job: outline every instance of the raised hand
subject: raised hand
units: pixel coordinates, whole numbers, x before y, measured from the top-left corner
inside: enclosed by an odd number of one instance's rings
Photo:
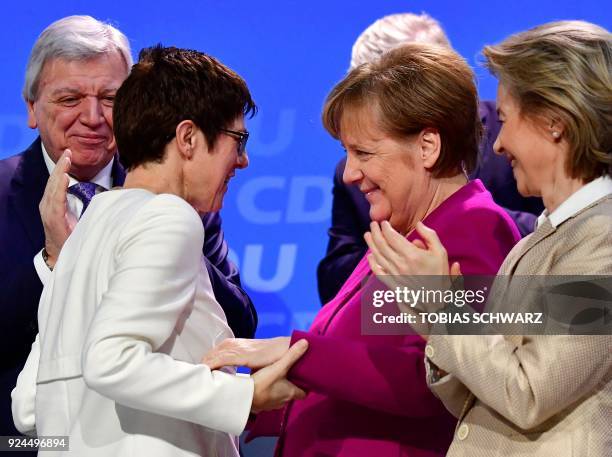
[[[259,370],[252,375],[255,384],[254,393],[251,411],[255,413],[280,408],[293,399],[301,399],[305,397],[306,393],[286,379],[287,374],[289,370],[298,359],[306,352],[308,345],[307,340],[300,340],[289,348],[281,358],[272,364]]]
[[[252,339],[230,338],[224,340],[204,356],[201,362],[207,365],[212,369],[216,369],[226,366],[245,366],[254,369],[261,368],[272,364],[280,359],[286,353],[289,348],[290,340],[288,336],[268,339]]]
[[[391,227],[385,220],[380,226],[377,222],[371,222],[371,232],[365,233],[365,239],[372,252],[367,256],[369,264],[374,274],[391,290],[402,288],[443,290],[450,288],[452,279],[461,274],[460,265],[456,261],[449,269],[447,252],[441,243],[435,231],[418,222],[415,229],[421,238],[411,242]],[[410,306],[398,303],[401,311],[415,313],[437,311],[440,307],[440,303],[425,303],[421,301]],[[414,328],[421,334],[426,333],[426,329]]]
[[[417,223],[415,229],[422,239],[418,239],[412,242],[409,241],[395,230],[388,222],[384,221],[381,225],[376,222],[371,222],[371,232],[367,232],[364,237],[371,251],[368,260],[373,272],[377,275],[418,275],[441,276],[449,275],[450,271],[446,249],[441,243],[435,231],[427,227],[421,222]],[[457,262],[453,267],[453,272],[457,272],[459,266]]]
[[[47,264],[53,267],[64,243],[72,231],[77,222],[76,216],[69,212],[67,202],[67,192],[69,184],[68,172],[71,165],[71,151],[67,148],[58,160],[54,169],[49,178],[41,201],[39,207],[45,235],[45,249],[48,255]]]

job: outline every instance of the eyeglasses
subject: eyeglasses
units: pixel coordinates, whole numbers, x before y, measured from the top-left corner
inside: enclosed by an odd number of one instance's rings
[[[237,151],[238,157],[243,156],[246,150],[246,146],[249,136],[249,132],[244,130],[244,132],[221,128],[220,130],[225,133],[233,137],[238,140],[238,147]]]

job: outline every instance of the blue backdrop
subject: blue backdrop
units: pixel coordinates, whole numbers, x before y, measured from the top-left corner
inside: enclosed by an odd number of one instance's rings
[[[248,150],[252,165],[232,180],[222,213],[226,235],[234,260],[240,265],[243,282],[260,312],[259,337],[290,333],[291,328],[306,328],[320,306],[316,290],[316,267],[325,250],[331,205],[331,176],[343,149],[320,126],[320,110],[326,94],[345,72],[349,63],[351,46],[361,31],[376,19],[385,15],[404,11],[427,12],[443,24],[453,45],[474,67],[478,75],[481,98],[494,98],[496,83],[478,64],[478,53],[484,44],[497,42],[512,33],[545,22],[561,19],[585,19],[611,29],[612,13],[604,1],[547,0],[502,2],[450,1],[390,1],[368,2],[313,0],[309,2],[285,1],[254,2],[250,1],[132,1],[123,3],[57,0],[52,2],[30,1],[2,5],[0,41],[5,43],[1,55],[0,158],[14,154],[24,149],[36,135],[28,129],[21,93],[25,64],[32,45],[40,32],[54,20],[70,14],[87,14],[114,23],[130,38],[134,56],[143,47],[158,43],[193,48],[212,54],[237,71],[246,79],[261,110],[247,125],[252,134]]]

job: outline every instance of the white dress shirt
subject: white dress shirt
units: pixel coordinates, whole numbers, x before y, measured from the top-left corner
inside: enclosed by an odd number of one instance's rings
[[[550,221],[551,225],[555,228],[568,219],[572,217],[585,208],[606,196],[612,194],[612,178],[609,176],[602,176],[588,183],[572,194],[564,201],[549,215],[546,209],[537,219],[537,227],[544,223],[548,217]]]

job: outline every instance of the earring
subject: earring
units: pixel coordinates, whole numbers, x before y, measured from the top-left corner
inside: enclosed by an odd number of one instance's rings
[[[552,134],[553,138],[558,139],[560,136],[560,132],[556,131],[552,131]]]

